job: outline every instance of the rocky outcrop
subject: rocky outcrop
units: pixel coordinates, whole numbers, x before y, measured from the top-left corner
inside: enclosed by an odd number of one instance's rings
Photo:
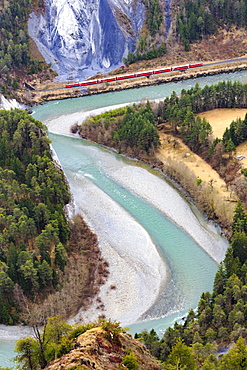
[[[59,359],[53,361],[45,370],[56,370],[61,369],[65,370],[70,369],[94,369],[98,370],[117,369],[119,367],[127,353],[132,352],[138,363],[139,369],[146,370],[161,370],[163,368],[140,342],[136,340],[128,333],[122,333],[114,334],[114,332],[104,330],[101,326],[87,331],[78,337],[73,350]]]
[[[60,78],[65,80],[77,78],[81,80],[94,74],[100,71],[106,72],[115,68],[122,64],[122,58],[127,55],[128,50],[133,51],[135,40],[138,36],[138,32],[143,25],[145,14],[144,6],[140,0],[45,0],[45,13],[38,15],[32,13],[30,17],[28,29],[30,35],[34,40],[45,59],[58,73]]]
[[[4,96],[0,94],[0,111],[1,109],[8,110],[17,108],[20,109],[24,109],[27,108],[23,105],[17,102],[16,99],[7,100]]]

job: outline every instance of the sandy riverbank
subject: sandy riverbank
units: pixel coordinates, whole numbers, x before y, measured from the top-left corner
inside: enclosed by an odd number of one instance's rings
[[[101,288],[99,297],[95,299],[89,310],[80,312],[69,322],[74,322],[96,320],[99,315],[104,315],[120,322],[124,325],[128,325],[136,321],[152,303],[158,295],[160,286],[163,284],[168,271],[156,253],[153,245],[144,234],[140,227],[138,232],[133,232],[138,226],[118,208],[107,200],[107,205],[101,205],[99,201],[101,195],[98,190],[91,191],[98,196],[99,208],[94,214],[99,214],[110,226],[110,230],[115,230],[117,222],[124,225],[131,225],[130,229],[122,232],[118,229],[116,235],[120,232],[121,237],[114,240],[107,235],[104,224],[101,230],[94,229],[93,217],[91,213],[97,204],[87,207],[87,199],[83,202],[82,196],[77,191],[79,184],[72,184],[69,178],[75,200],[76,207],[83,215],[86,221],[98,236],[103,256],[109,263],[110,276],[106,284]],[[201,224],[186,202],[181,200],[177,192],[162,180],[157,178],[157,183],[154,187],[160,191],[155,193],[149,185],[154,181],[154,177],[142,168],[138,168],[127,172],[124,167],[119,168],[119,164],[111,163],[111,175],[122,185],[143,198],[159,209],[192,236],[197,242],[215,261],[220,262],[224,257],[227,245],[218,235]],[[46,123],[50,132],[66,135],[70,135],[70,127],[75,121],[80,122],[93,112],[79,112],[57,119],[53,119]],[[172,154],[172,149],[165,146],[160,151],[167,157]],[[110,108],[95,109],[92,114],[97,114]],[[88,184],[84,177],[83,182],[83,189],[87,191]],[[135,254],[131,246],[131,237],[135,242]],[[204,169],[208,177],[211,170],[209,166]],[[135,238],[138,234],[143,235],[144,239]],[[111,289],[111,285],[117,285],[117,289]],[[140,296],[149,298],[140,300]],[[100,308],[101,304],[105,305],[104,309]],[[179,204],[179,207],[174,207],[174,204]],[[148,248],[143,251],[143,245]],[[139,255],[144,258],[141,262]],[[147,263],[143,261],[147,258]],[[104,163],[100,164],[104,167]],[[223,182],[220,186],[224,186]]]
[[[161,147],[157,153],[157,158],[164,163],[169,163],[169,159],[185,164],[194,175],[206,183],[210,183],[217,191],[222,199],[227,202],[233,199],[236,200],[236,198],[232,192],[228,189],[223,179],[221,179],[217,172],[212,169],[211,166],[204,161],[197,155],[190,151],[189,149],[180,139],[176,138],[176,145],[174,145],[174,138],[163,133],[160,133]],[[219,109],[208,112],[205,112],[200,115],[207,118],[213,129],[213,133],[215,137],[221,137],[226,127],[228,127],[232,121],[238,117],[244,118],[247,110],[243,109]],[[79,112],[66,116],[66,120],[61,121],[61,118],[55,118],[46,123],[50,132],[66,135],[70,135],[70,127],[77,121],[80,125],[88,116],[99,114],[111,109],[126,105],[127,104],[120,104],[116,106],[100,108],[93,111],[83,112]],[[243,142],[237,149],[237,155],[240,154],[246,155],[246,159],[240,162],[244,165],[247,164],[247,146]],[[228,203],[229,208],[232,207]]]
[[[107,280],[101,288],[99,294],[94,300],[92,305],[87,311],[81,310],[78,313],[73,319],[69,320],[70,323],[96,321],[99,316],[103,315],[107,318],[121,322],[124,327],[137,321],[146,310],[153,305],[168,277],[169,271],[164,260],[160,256],[150,237],[143,227],[133,218],[119,205],[101,190],[95,186],[83,176],[75,179],[67,173],[75,203],[75,211],[83,215],[84,219],[97,235],[102,256],[109,263],[109,276]]]

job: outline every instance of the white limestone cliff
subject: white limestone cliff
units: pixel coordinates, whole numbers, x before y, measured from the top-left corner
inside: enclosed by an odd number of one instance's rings
[[[140,30],[143,25],[145,14],[145,9],[141,0],[45,0],[45,13],[38,16],[32,13],[29,20],[29,33],[36,43],[41,53],[47,62],[51,64],[52,68],[56,70],[61,80],[82,80],[97,73],[111,70],[122,65],[122,58],[127,55],[128,51],[134,51],[134,44]]]
[[[5,109],[3,110],[8,110],[17,108],[20,109],[24,109],[27,108],[23,105],[17,102],[16,99],[7,100],[4,96],[0,94],[0,110]]]

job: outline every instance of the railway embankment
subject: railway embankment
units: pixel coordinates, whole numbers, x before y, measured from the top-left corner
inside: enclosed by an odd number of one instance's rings
[[[217,74],[237,72],[243,70],[247,70],[247,62],[241,62],[233,63],[221,65],[215,65],[213,66],[205,64],[201,67],[193,69],[189,69],[181,71],[176,71],[143,77],[125,80],[108,82],[85,87],[81,87],[65,88],[66,82],[52,82],[48,84],[33,83],[34,91],[26,88],[21,93],[24,100],[31,106],[43,103],[47,101],[64,99],[68,98],[85,96],[89,95],[98,94],[142,87],[152,85],[156,85],[196,78],[217,75]]]

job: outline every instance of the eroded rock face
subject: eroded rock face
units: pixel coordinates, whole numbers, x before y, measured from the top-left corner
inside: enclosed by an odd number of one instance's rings
[[[20,109],[24,109],[27,107],[22,104],[18,103],[15,99],[7,100],[1,93],[0,95],[0,110],[4,109],[5,110],[15,109],[15,108]]]
[[[132,338],[131,334],[124,333],[120,333],[115,336],[112,333],[104,331],[99,327],[87,331],[78,337],[73,350],[59,359],[52,361],[46,369],[47,370],[68,370],[72,368],[85,369],[95,369],[99,370],[114,369],[119,367],[128,351],[130,351],[134,354],[140,369],[145,370],[162,370],[163,368],[143,345],[138,341]]]
[[[138,34],[138,30],[142,27],[144,20],[145,12],[144,7],[140,0],[45,0],[45,14],[37,16],[32,12],[29,22],[29,33],[36,43],[41,53],[47,62],[51,64],[53,69],[57,71],[61,79],[83,79],[98,72],[106,71],[114,69],[122,64],[122,58],[127,55],[129,49],[133,51],[135,40]]]

